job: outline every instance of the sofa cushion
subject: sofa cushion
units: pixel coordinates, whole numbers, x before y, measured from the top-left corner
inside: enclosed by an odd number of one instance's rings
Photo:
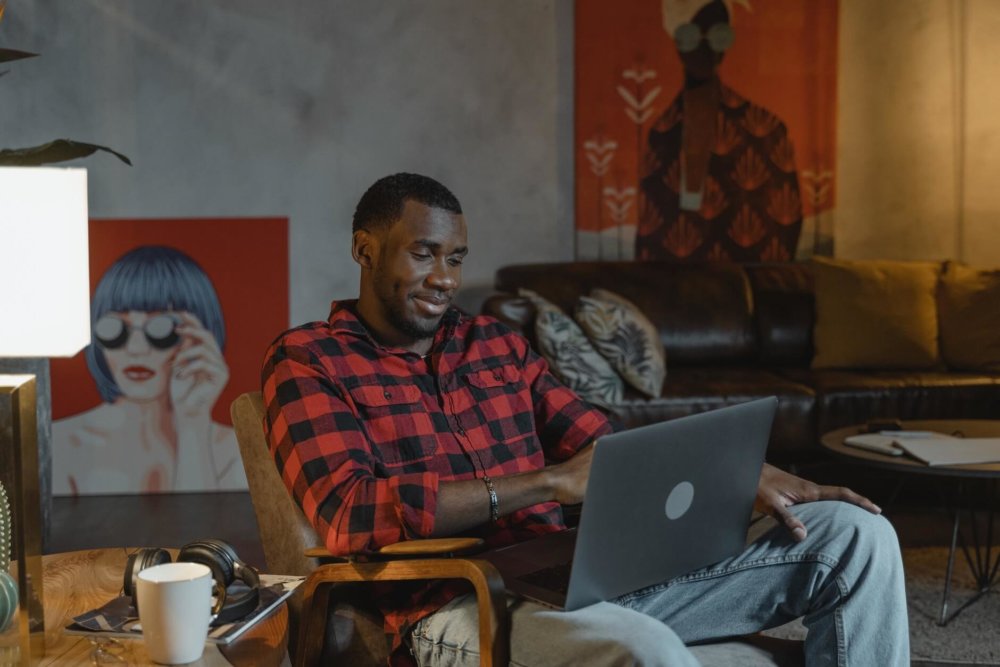
[[[758,363],[764,366],[809,367],[814,353],[812,341],[815,318],[814,282],[811,264],[803,262],[783,262],[745,266],[753,292],[753,304],[758,344]]]
[[[940,265],[932,262],[904,262],[885,260],[855,261],[814,258],[816,318],[814,334],[815,355],[812,368],[897,368],[906,369],[931,368],[939,363],[936,294]]]
[[[581,296],[574,312],[574,318],[584,331],[597,350],[628,383],[648,396],[656,397],[660,395],[666,374],[665,354],[656,329],[636,306],[623,297],[607,290],[595,289],[587,296]]]
[[[817,435],[840,427],[864,423],[873,418],[917,419],[978,418],[995,418],[1000,404],[1000,374],[966,373],[934,371],[868,371],[787,369],[780,372],[786,379],[812,387],[816,395]]]
[[[625,400],[609,408],[626,429],[716,409],[774,395],[778,397],[779,402],[767,454],[769,461],[780,462],[807,458],[816,451],[814,409],[815,395],[809,387],[767,371],[742,367],[702,368],[672,368],[660,398],[650,399],[635,391],[626,391]]]
[[[938,306],[941,352],[944,362],[951,368],[971,370],[987,370],[1000,371],[1000,270],[979,270],[949,261],[943,274],[938,295]]]
[[[616,404],[623,399],[624,382],[604,357],[600,355],[577,324],[559,308],[530,290],[522,289],[518,294],[532,301],[537,311],[535,322],[535,333],[541,354],[548,362],[553,372],[560,380],[584,399],[598,405]]]

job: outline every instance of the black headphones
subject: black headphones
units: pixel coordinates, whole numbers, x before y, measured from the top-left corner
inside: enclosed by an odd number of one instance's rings
[[[255,569],[241,561],[232,547],[224,541],[213,539],[206,539],[187,544],[178,552],[177,562],[189,562],[200,563],[210,568],[214,581],[213,592],[216,599],[212,612],[216,616],[212,624],[219,625],[240,619],[255,610],[259,601],[259,575]],[[131,598],[133,606],[139,609],[136,595],[138,573],[149,567],[171,562],[171,555],[163,548],[143,548],[128,556],[124,574],[123,589],[124,595]],[[227,588],[236,581],[242,581],[250,590],[231,597],[227,597]]]

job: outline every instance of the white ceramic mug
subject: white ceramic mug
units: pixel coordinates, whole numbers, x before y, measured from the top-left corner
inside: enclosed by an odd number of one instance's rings
[[[163,564],[143,569],[137,577],[137,601],[144,642],[151,659],[159,664],[184,664],[196,661],[202,656],[211,618],[213,581],[211,570],[201,563],[178,562]]]

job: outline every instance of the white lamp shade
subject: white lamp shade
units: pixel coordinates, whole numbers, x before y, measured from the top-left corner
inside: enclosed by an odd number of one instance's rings
[[[90,342],[90,309],[87,174],[84,168],[1,167],[0,172],[0,357],[65,357],[74,355]]]

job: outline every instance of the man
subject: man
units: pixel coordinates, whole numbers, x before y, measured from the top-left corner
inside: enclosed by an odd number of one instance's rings
[[[450,307],[468,250],[466,225],[459,202],[443,185],[421,175],[398,174],[378,180],[361,198],[354,216],[352,255],[362,269],[359,299],[333,303],[329,321],[306,324],[283,334],[269,348],[262,373],[268,439],[284,481],[330,550],[340,555],[371,550],[405,539],[464,534],[483,536],[492,548],[564,528],[559,504],[581,503],[587,483],[594,439],[612,430],[604,417],[555,380],[524,339],[489,317],[467,317]],[[809,634],[806,646],[810,664],[908,666],[907,621],[899,547],[891,527],[871,502],[846,489],[818,486],[766,465],[758,488],[757,507],[783,523],[735,558],[671,581],[575,612],[556,612],[526,601],[511,602],[511,658],[514,665],[596,664],[697,665],[684,643],[751,633],[804,615]],[[393,642],[392,664],[478,665],[475,603],[457,583],[444,583],[394,586],[377,599]]]

